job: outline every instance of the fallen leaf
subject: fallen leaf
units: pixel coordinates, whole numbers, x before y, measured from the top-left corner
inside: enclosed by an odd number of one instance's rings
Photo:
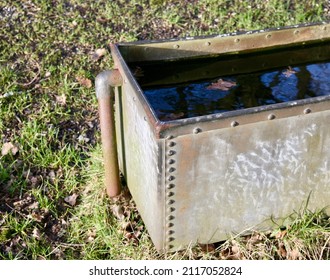
[[[118,220],[123,220],[125,217],[123,207],[120,205],[113,205],[111,208],[112,212],[116,218],[120,219]]]
[[[233,254],[239,256],[240,254],[240,250],[241,252],[238,242],[235,240],[234,240],[230,243],[232,243],[231,250],[233,253]]]
[[[199,244],[200,247],[203,252],[207,252],[206,253],[215,251],[215,245],[211,243],[212,244]]]
[[[57,95],[55,96],[56,100],[57,103],[61,105],[66,105],[66,96],[67,95],[63,94],[59,96]]]
[[[90,79],[84,77],[78,76],[76,76],[76,79],[78,83],[82,86],[87,88],[91,88],[92,87],[92,83]]]
[[[287,252],[285,248],[285,246],[283,242],[280,242],[279,244],[278,253],[281,257],[285,258],[287,256]]]
[[[76,202],[76,200],[78,196],[77,194],[73,193],[73,194],[64,198],[64,201],[67,203],[72,206],[75,206]]]
[[[16,154],[18,151],[18,147],[14,145],[10,142],[7,142],[3,144],[2,149],[2,155],[4,156],[10,153],[11,151],[12,155],[16,155]]]
[[[93,230],[89,230],[87,233],[88,236],[86,240],[89,244],[90,243],[94,241],[96,236],[96,231],[94,228]]]
[[[121,221],[120,225],[123,230],[128,230],[126,229],[130,228],[130,222],[122,220],[122,223]]]
[[[96,21],[101,23],[105,23],[109,21],[107,18],[103,17],[100,17],[96,18]]]
[[[283,238],[287,233],[287,231],[285,230],[281,230],[276,234],[275,238],[276,236],[276,239],[283,239]]]
[[[288,253],[288,259],[293,260],[297,260],[301,259],[301,254],[298,249],[294,249],[289,252]]]
[[[92,59],[96,61],[97,61],[103,57],[107,52],[108,51],[104,48],[100,48],[102,49],[97,49],[92,55]]]
[[[234,244],[231,248],[231,249],[234,255],[235,254],[239,254],[240,250],[239,246],[235,245]]]
[[[32,234],[32,235],[35,239],[40,240],[41,238],[41,234],[39,229],[35,228],[34,227]]]
[[[32,176],[30,180],[32,187],[34,187],[38,185],[39,181],[38,177]]]
[[[39,209],[39,203],[38,202],[34,202],[27,207],[30,209]]]
[[[33,220],[38,222],[42,222],[44,218],[44,216],[37,212],[33,212],[33,213],[28,215],[29,218],[33,219]]]
[[[283,74],[286,76],[284,77],[289,77],[296,73],[297,72],[290,67],[292,66],[289,66],[288,69],[287,68],[284,72],[283,70]]]
[[[129,243],[134,245],[138,245],[139,241],[137,237],[134,233],[130,232],[127,232],[125,235],[125,237],[128,241]]]
[[[236,86],[236,82],[231,81],[227,81],[220,79],[215,83],[213,83],[207,87],[206,88],[206,89],[211,90],[220,90],[227,91],[231,88],[235,86]]]

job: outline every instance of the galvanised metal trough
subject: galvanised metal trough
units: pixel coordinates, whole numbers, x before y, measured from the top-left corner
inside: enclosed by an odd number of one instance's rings
[[[113,70],[100,73],[96,79],[96,93],[98,98],[105,171],[105,182],[109,196],[116,196],[120,193],[119,172],[123,175],[157,250],[170,251],[182,249],[193,243],[212,243],[226,239],[229,235],[246,232],[252,229],[263,230],[273,226],[272,220],[279,220],[300,209],[308,202],[308,210],[322,209],[330,204],[330,23],[320,23],[213,36],[157,41],[145,41],[110,45],[115,65]]]

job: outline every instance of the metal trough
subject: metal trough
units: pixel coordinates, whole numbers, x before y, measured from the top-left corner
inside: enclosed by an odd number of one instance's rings
[[[272,226],[271,219],[281,219],[298,210],[308,201],[308,209],[319,209],[330,205],[330,91],[320,96],[212,114],[161,121],[147,99],[141,85],[168,84],[201,79],[205,76],[219,77],[226,74],[261,70],[330,58],[330,24],[325,22],[281,28],[195,38],[115,44],[110,46],[115,65],[114,70],[101,73],[96,77],[96,91],[99,102],[101,129],[105,168],[106,186],[110,197],[120,193],[119,169],[125,179],[157,250],[162,251],[178,250],[195,243],[212,243],[226,239],[231,234],[241,233],[249,229],[263,230]],[[153,69],[152,77],[145,76],[143,82],[138,80],[139,73],[134,73],[140,64]],[[180,63],[195,62],[195,68],[180,72]],[[302,54],[296,57],[290,51],[302,46]],[[267,58],[275,49],[277,57],[269,62]],[[210,63],[206,72],[203,64],[199,69],[199,61]],[[320,51],[313,51],[314,44],[322,44]],[[246,59],[241,59],[239,55],[246,55]],[[259,54],[251,59],[251,54]]]

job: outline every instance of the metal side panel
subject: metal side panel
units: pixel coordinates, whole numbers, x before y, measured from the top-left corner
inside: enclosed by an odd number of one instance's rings
[[[155,137],[152,127],[149,123],[139,99],[130,84],[127,82],[123,84],[122,93],[120,100],[121,104],[121,124],[119,125],[121,132],[121,143],[122,147],[119,149],[124,156],[125,176],[126,181],[134,200],[151,237],[157,249],[161,251],[164,250],[164,199],[163,174],[162,165],[164,140],[159,140]]]
[[[284,218],[296,211],[301,210],[310,196],[308,209],[322,209],[330,204],[330,110],[321,112],[236,126],[230,128],[216,129],[200,133],[176,136],[171,139],[166,140],[168,148],[166,155],[169,173],[166,175],[172,186],[172,199],[170,207],[174,210],[171,216],[172,222],[170,244],[171,249],[179,249],[196,242],[205,243],[215,242],[226,239],[230,234],[237,234],[252,228],[262,230],[272,225],[270,218]]]

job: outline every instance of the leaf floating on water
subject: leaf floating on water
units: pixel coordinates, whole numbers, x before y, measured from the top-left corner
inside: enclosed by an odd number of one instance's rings
[[[298,72],[296,72],[296,71],[291,68],[291,66],[289,66],[288,69],[287,68],[284,72],[283,70],[283,74],[286,75],[284,76],[288,78],[289,77]]]
[[[222,79],[219,79],[217,82],[213,83],[206,88],[206,89],[213,90],[220,90],[227,91],[231,88],[237,85],[236,82],[230,81],[226,81]]]
[[[160,112],[159,119],[163,121],[170,121],[179,119],[183,117],[184,115],[184,113],[182,112],[175,113],[165,114]]]
[[[180,112],[176,113],[172,113],[168,115],[168,119],[171,120],[175,120],[180,118],[184,116],[184,113],[183,112]]]
[[[142,77],[144,76],[144,72],[142,68],[138,66],[137,65],[133,72],[134,77],[137,78]]]

